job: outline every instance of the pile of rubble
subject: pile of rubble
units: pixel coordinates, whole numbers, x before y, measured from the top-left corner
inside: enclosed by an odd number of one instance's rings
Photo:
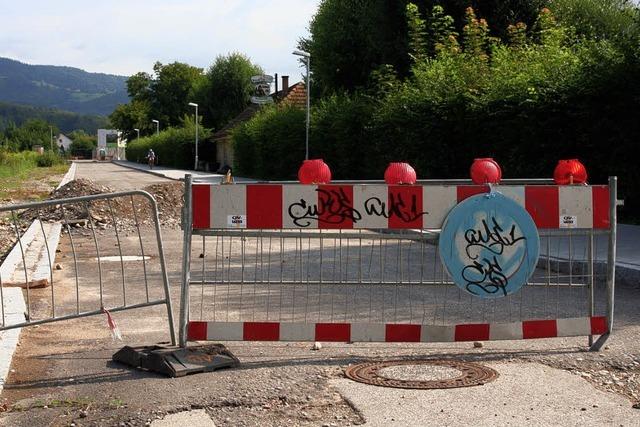
[[[74,226],[88,226],[91,221],[97,226],[103,228],[112,226],[116,224],[125,228],[135,227],[136,222],[141,226],[153,224],[151,204],[145,197],[137,195],[105,199],[100,199],[62,205],[53,205],[43,208],[26,210],[21,214],[21,218],[30,220],[39,218],[45,221],[65,221]],[[153,185],[143,189],[152,195],[157,201],[160,222],[163,227],[175,228],[179,227],[183,193],[183,183],[169,183]],[[70,182],[52,193],[49,198],[54,200],[110,193],[114,192],[111,188],[98,185],[89,180],[79,179]]]

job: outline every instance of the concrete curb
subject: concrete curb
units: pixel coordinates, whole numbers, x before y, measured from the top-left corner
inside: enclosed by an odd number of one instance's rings
[[[13,329],[4,332],[0,332],[0,393],[2,392],[6,379],[10,369],[12,358],[18,343],[21,329]],[[25,316],[26,306],[21,288],[5,288],[3,291],[3,297],[5,301],[5,322],[12,324],[25,321]]]
[[[76,170],[77,168],[77,164],[73,161],[69,169],[61,181],[56,188],[56,190],[57,190],[68,183],[69,182],[75,179]]]
[[[12,276],[18,264],[23,261],[20,249],[20,245],[17,241],[16,243],[0,267],[0,278],[7,282]],[[20,241],[23,248],[27,248],[34,239],[39,228],[37,221],[33,221],[27,230],[22,234]]]
[[[53,224],[49,227],[44,227],[47,235],[47,245],[44,244],[44,238],[37,231],[41,229],[38,221],[33,221],[31,225],[21,238],[23,248],[25,252],[25,259],[27,266],[32,265],[29,280],[49,279],[54,267],[56,252],[61,234],[61,224]],[[22,290],[21,288],[2,288],[2,298],[4,314],[4,324],[10,325],[24,322],[27,309]],[[13,355],[18,345],[21,328],[0,332],[0,393],[8,375]],[[16,244],[0,268],[2,278],[11,280],[16,272],[16,268],[22,260],[22,255],[19,244]],[[34,243],[41,243],[41,247],[30,253],[28,251]],[[43,242],[36,242],[40,238]]]
[[[179,179],[173,178],[165,175],[157,170],[146,169],[142,168],[135,167],[131,165],[127,161],[123,161],[113,160],[112,163],[129,169],[154,175],[159,177],[176,181],[183,181],[185,178]]]
[[[61,236],[61,224],[54,224],[47,229],[47,244],[42,246],[35,257],[31,254],[25,254],[25,261],[29,264],[31,259],[35,265],[35,269],[31,279],[35,280],[49,277],[54,266],[57,247]],[[26,253],[38,236],[38,231],[42,231],[39,221],[34,220],[20,239],[21,245],[16,243],[0,267],[0,276],[4,281],[9,280],[14,276],[16,268],[22,261],[21,244]],[[4,315],[3,324],[11,325],[24,322],[27,309],[21,288],[3,288],[0,312]],[[20,336],[21,328],[0,332],[0,393],[2,392]],[[72,163],[69,169],[57,187],[56,190],[74,179],[77,167],[76,163]]]

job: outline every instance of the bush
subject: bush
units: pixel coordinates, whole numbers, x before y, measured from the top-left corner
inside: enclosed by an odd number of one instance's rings
[[[640,169],[632,163],[640,131],[637,115],[640,105],[640,49],[612,37],[587,38],[589,32],[576,33],[575,29],[558,24],[550,10],[544,9],[531,29],[522,24],[512,26],[508,44],[487,36],[485,24],[469,11],[463,37],[453,36],[431,56],[415,60],[410,77],[400,82],[394,80],[392,68],[369,79],[375,83],[366,92],[334,95],[316,102],[312,113],[310,157],[323,157],[331,167],[334,177],[350,179],[382,178],[385,166],[392,161],[409,161],[421,178],[459,178],[468,176],[468,169],[475,157],[495,157],[502,166],[506,177],[551,177],[557,161],[563,158],[580,158],[589,170],[589,183],[606,183],[608,175],[619,175],[619,196],[626,199],[621,215],[625,220],[640,220]],[[293,178],[304,155],[304,110],[293,111],[270,106],[233,134],[238,174],[267,179]],[[607,15],[607,21],[598,28],[617,28],[615,16]],[[638,24],[634,23],[628,34],[638,31]],[[563,0],[564,4],[577,3],[581,0]],[[388,80],[381,86],[379,76]],[[624,14],[619,22],[627,22]]]
[[[27,151],[15,153],[16,152],[11,152],[3,148],[0,148],[0,178],[19,176],[27,173],[31,169],[35,168],[37,159],[39,156],[36,152]]]
[[[158,134],[133,140],[127,144],[126,155],[128,160],[140,163],[146,163],[146,157],[147,153],[150,148],[154,150],[159,165],[173,167],[183,169],[191,169],[193,165],[195,153],[195,127],[192,122],[187,121],[184,128],[169,128]],[[211,144],[204,141],[210,136],[210,131],[200,127],[199,132],[200,150],[204,144]]]
[[[305,111],[294,106],[268,106],[261,109],[252,119],[237,127],[232,134],[232,142],[234,146],[234,175],[267,179],[296,179],[299,166],[304,158],[305,152]]]
[[[56,154],[51,151],[45,151],[43,154],[37,157],[36,163],[38,167],[51,167],[55,165],[64,163],[64,159],[57,154]]]
[[[380,168],[379,156],[371,144],[372,137],[369,124],[375,107],[375,102],[367,96],[342,94],[329,97],[323,100],[314,108],[311,121],[310,154],[311,158],[323,158],[331,168],[334,179],[360,179],[381,173]]]

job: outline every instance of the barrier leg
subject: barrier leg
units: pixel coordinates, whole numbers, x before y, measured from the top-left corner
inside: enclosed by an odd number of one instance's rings
[[[590,348],[591,351],[599,351],[606,341],[612,331],[614,318],[615,279],[616,246],[617,240],[617,177],[609,177],[609,182],[610,210],[609,214],[610,220],[610,229],[608,247],[607,274],[607,320],[608,332],[600,337]]]
[[[179,342],[179,346],[184,348],[187,344],[187,328],[189,316],[189,292],[190,270],[191,243],[192,233],[192,176],[189,174],[185,176],[184,186],[185,184],[184,202],[183,219],[182,223],[183,227],[183,256],[182,263],[180,317]]]
[[[153,216],[160,261],[164,291],[165,293],[166,303],[168,318],[170,337],[172,346],[176,344],[175,323],[174,324],[173,312],[170,293],[170,289],[164,253],[163,243],[158,213],[157,202],[153,199],[149,199],[152,207],[152,211]]]

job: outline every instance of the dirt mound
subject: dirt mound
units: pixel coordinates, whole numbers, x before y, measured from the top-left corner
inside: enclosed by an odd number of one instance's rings
[[[151,205],[145,197],[140,195],[132,195],[108,199],[85,201],[60,205],[53,205],[43,208],[26,210],[21,215],[22,220],[31,220],[39,217],[46,221],[67,221],[71,224],[84,226],[89,219],[101,227],[110,226],[114,224],[127,227],[135,226],[136,222],[140,225],[149,225],[153,222]],[[157,200],[159,218],[162,226],[172,228],[179,227],[182,203],[183,189],[183,183],[158,184],[143,188]],[[89,180],[79,179],[70,182],[52,193],[49,198],[54,200],[110,193],[114,192],[111,188],[99,185]]]

